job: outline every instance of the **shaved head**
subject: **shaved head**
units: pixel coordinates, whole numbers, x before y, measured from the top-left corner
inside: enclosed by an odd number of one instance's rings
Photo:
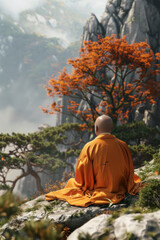
[[[96,135],[98,135],[105,132],[109,132],[110,133],[112,131],[113,127],[113,122],[112,120],[109,116],[105,115],[101,115],[103,116],[100,116],[96,119],[95,124],[95,131]]]

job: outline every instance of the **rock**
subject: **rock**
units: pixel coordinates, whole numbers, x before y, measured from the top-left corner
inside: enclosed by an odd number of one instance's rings
[[[21,230],[25,225],[25,223],[31,220],[35,222],[41,220],[49,220],[51,223],[60,224],[64,227],[68,227],[70,229],[71,233],[67,240],[74,240],[78,239],[78,235],[81,233],[90,235],[92,239],[96,239],[107,235],[107,239],[118,239],[116,240],[132,239],[128,237],[134,237],[133,239],[146,239],[151,240],[154,235],[154,239],[160,239],[160,210],[156,212],[149,213],[143,214],[136,214],[130,213],[121,215],[118,212],[117,218],[111,216],[112,210],[116,213],[118,209],[127,207],[127,204],[125,204],[125,200],[119,204],[113,205],[109,209],[107,205],[95,206],[90,206],[86,208],[78,207],[69,205],[67,202],[56,200],[49,202],[44,200],[44,196],[40,196],[35,199],[22,204],[20,207],[21,211],[18,215],[11,218],[7,223],[2,226],[2,222],[1,221],[0,233],[1,239],[5,239],[4,236],[5,232],[11,230],[16,232]],[[137,196],[135,196],[132,202],[137,198]]]
[[[93,13],[92,13],[89,19],[85,25],[83,29],[82,40],[83,38],[82,44],[83,46],[83,41],[89,41],[89,40],[93,41],[97,41],[99,35],[104,37],[104,30],[101,24]]]
[[[123,215],[116,219],[113,225],[115,237],[115,239],[119,240],[123,240],[127,239],[127,235],[129,235],[135,237],[131,239],[139,239],[148,240],[153,239],[152,237],[154,236],[154,239],[160,239],[160,209],[159,211],[151,213],[143,214],[133,214]]]
[[[72,233],[69,236],[67,240],[78,240],[78,238],[79,234],[85,233],[83,234],[89,233],[92,238],[96,238],[100,237],[104,234],[107,227],[107,219],[110,218],[110,215],[102,214],[92,219],[85,224],[81,227],[77,229]]]
[[[160,2],[155,0],[147,1],[149,0],[138,1],[140,0],[109,0],[107,2],[105,10],[103,14],[100,23],[94,14],[92,14],[86,23],[83,29],[82,40],[82,47],[83,45],[83,41],[98,41],[98,35],[104,37],[108,35],[115,34],[119,37],[123,37],[125,34],[129,43],[139,42],[147,40],[151,47],[154,53],[160,52],[160,27]],[[158,102],[155,107],[154,111],[150,110],[151,106],[149,108],[145,106],[145,109],[141,106],[135,109],[135,116],[133,116],[133,120],[144,120],[147,125],[152,126],[156,126],[160,127],[160,116],[159,112],[160,107],[160,103]],[[134,77],[134,72],[132,75],[128,76],[127,81],[131,82]],[[86,106],[83,102],[83,107],[87,109],[87,103]],[[61,125],[64,122],[59,122]]]
[[[105,212],[108,212],[108,205],[98,206],[90,206],[86,208],[78,207],[69,205],[67,202],[65,202],[57,200],[49,202],[44,200],[44,195],[32,200],[27,202],[21,205],[20,208],[22,213],[11,220],[6,224],[1,227],[0,228],[0,234],[4,235],[4,233],[7,229],[18,230],[22,229],[24,227],[25,223],[26,222],[31,220],[38,221],[42,219],[48,219],[56,224],[61,224],[64,226],[66,226],[72,231],[81,226],[88,221],[96,216]],[[117,204],[119,205],[114,205],[112,206],[112,210],[119,209],[120,207],[124,207],[127,205],[125,204]]]
[[[160,239],[160,211],[158,211],[153,213],[139,214],[126,214],[122,215],[116,219],[115,220],[112,226],[110,225],[109,220],[107,223],[107,220],[111,217],[110,215],[102,214],[101,215],[94,218],[89,221],[81,227],[77,229],[72,233],[70,235],[67,240],[78,240],[78,235],[84,233],[82,234],[86,234],[88,233],[91,237],[91,239],[97,239],[97,238],[107,234],[108,235],[107,239],[114,239],[119,240],[134,239],[149,240],[154,238],[155,239]]]

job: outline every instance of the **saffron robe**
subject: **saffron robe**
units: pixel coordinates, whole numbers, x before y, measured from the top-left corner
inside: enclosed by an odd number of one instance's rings
[[[140,178],[134,174],[134,170],[133,163],[129,148],[126,143],[118,139],[114,135],[108,134],[102,134],[98,136],[93,140],[87,143],[82,150],[77,163],[76,169],[75,178],[71,178],[63,189],[46,194],[46,200],[50,201],[51,200],[58,199],[66,201],[70,204],[83,207],[86,207],[92,204],[106,204],[111,202],[116,203],[120,202],[124,198],[127,192],[132,195],[135,195],[139,190],[140,183]]]

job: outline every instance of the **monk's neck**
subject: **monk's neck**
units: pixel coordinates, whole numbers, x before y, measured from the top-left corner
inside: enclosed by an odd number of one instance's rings
[[[99,133],[98,136],[100,135],[107,134],[112,134],[109,132],[102,132],[104,133]]]

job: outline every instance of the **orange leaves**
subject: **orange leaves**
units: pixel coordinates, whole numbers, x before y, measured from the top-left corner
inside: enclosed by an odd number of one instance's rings
[[[159,175],[159,171],[155,171],[154,173],[155,175]]]
[[[90,122],[94,122],[97,115],[104,114],[109,114],[116,119],[118,118],[123,121],[127,120],[131,112],[138,104],[147,102],[156,103],[154,98],[160,95],[160,83],[156,80],[160,74],[160,53],[154,54],[147,42],[143,42],[130,44],[126,41],[126,36],[119,40],[114,35],[101,38],[96,42],[85,42],[83,47],[80,51],[80,56],[76,58],[68,60],[68,64],[72,65],[72,72],[68,74],[65,67],[56,79],[54,76],[48,81],[48,86],[45,86],[49,97],[62,97],[66,96],[70,99],[67,103],[68,113],[75,116],[84,122],[85,126],[90,127]],[[63,112],[63,106],[58,106],[54,101],[49,108],[42,110],[52,114],[56,112]],[[82,99],[85,104],[86,108],[79,108],[79,103]],[[129,84],[127,78],[130,77],[131,81]],[[137,73],[134,76],[133,72]]]

